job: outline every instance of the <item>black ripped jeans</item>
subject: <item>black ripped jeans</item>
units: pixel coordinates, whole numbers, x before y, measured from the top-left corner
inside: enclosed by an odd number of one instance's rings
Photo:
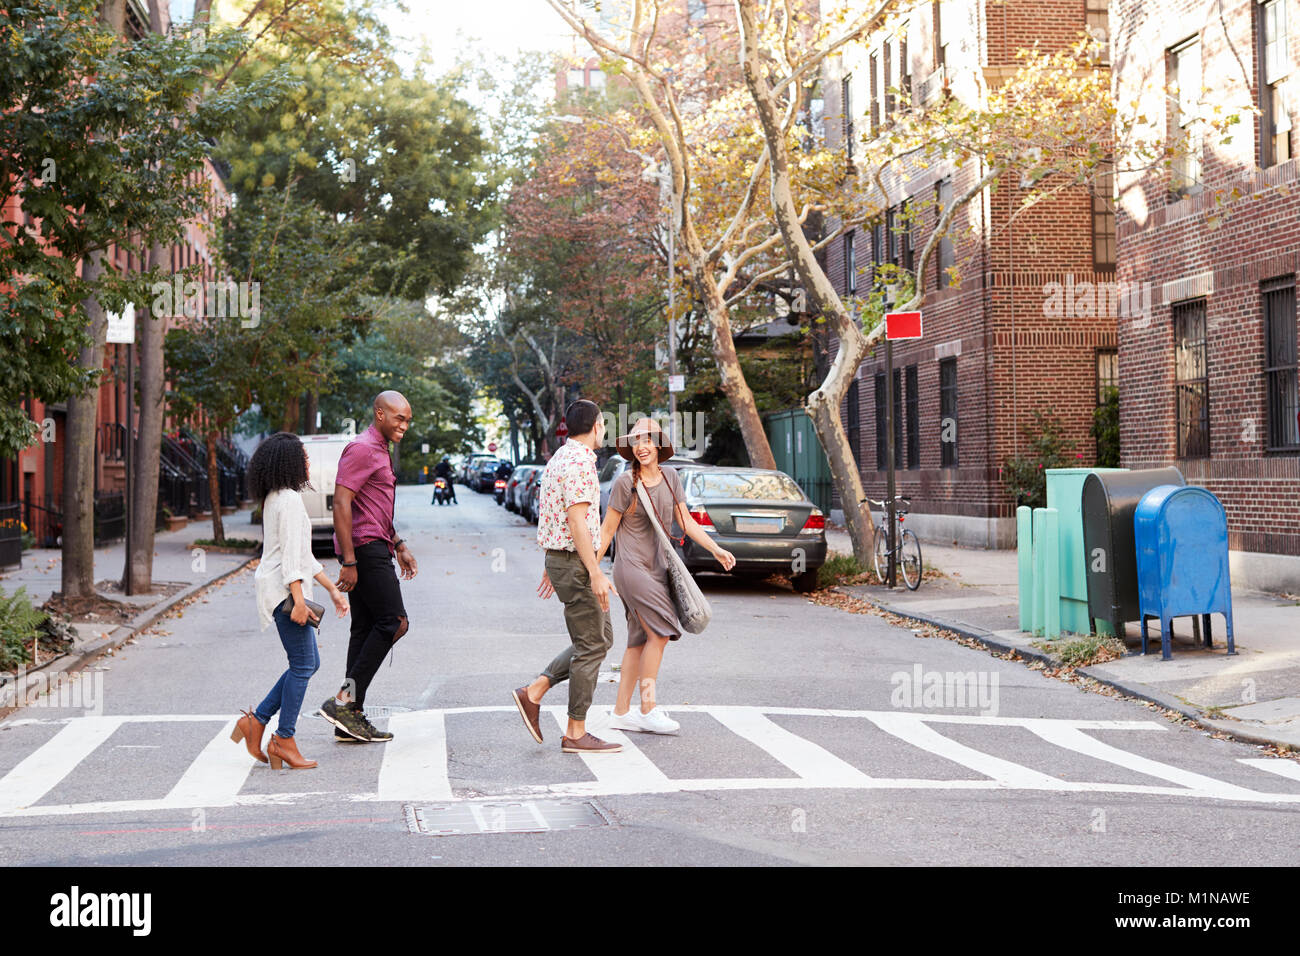
[[[355,548],[357,583],[349,593],[351,624],[347,663],[345,690],[350,692],[358,708],[363,708],[367,690],[387,654],[409,628],[394,562],[386,541],[376,540]]]

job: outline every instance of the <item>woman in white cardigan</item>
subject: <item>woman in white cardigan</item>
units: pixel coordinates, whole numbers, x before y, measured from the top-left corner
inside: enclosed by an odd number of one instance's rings
[[[339,617],[347,616],[348,602],[312,555],[310,520],[299,491],[308,484],[309,462],[305,447],[297,436],[283,431],[267,438],[255,451],[247,469],[251,497],[262,502],[263,552],[255,576],[257,604],[263,631],[274,621],[290,664],[261,703],[238,719],[231,740],[244,741],[251,756],[279,770],[285,762],[293,769],[312,769],[318,764],[301,756],[294,738],[296,724],[309,680],[319,667],[316,630],[305,602],[311,598],[313,578],[329,591]],[[260,746],[265,727],[278,711],[279,723],[264,754]],[[293,610],[283,610],[289,598]]]

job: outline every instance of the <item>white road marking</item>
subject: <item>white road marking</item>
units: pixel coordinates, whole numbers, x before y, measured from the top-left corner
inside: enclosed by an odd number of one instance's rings
[[[88,716],[71,720],[52,738],[24,759],[0,780],[0,815],[9,815],[36,802],[57,785],[83,760],[111,736],[122,722],[118,717]]]
[[[870,778],[864,773],[823,748],[781,727],[766,717],[757,707],[716,707],[711,712],[712,716],[734,733],[759,747],[798,775],[809,787],[862,787]]]
[[[471,804],[513,798],[743,790],[850,789],[948,790],[959,791],[1017,789],[1136,794],[1280,804],[1300,803],[1300,793],[1266,793],[1218,780],[1133,754],[1086,735],[1085,730],[1166,731],[1168,726],[1154,721],[1070,720],[811,708],[675,705],[672,711],[709,714],[739,737],[751,741],[799,777],[669,779],[624,733],[600,727],[606,708],[592,708],[593,725],[601,737],[624,744],[622,754],[579,757],[597,779],[543,785],[507,786],[492,794],[456,795],[448,779],[447,715],[516,712],[512,704],[404,712],[389,718],[396,739],[386,745],[375,792],[359,794],[325,790],[307,793],[239,794],[253,762],[244,749],[227,738],[234,719],[229,715],[132,715],[13,721],[3,726],[37,723],[60,725],[62,730],[0,779],[0,818],[170,811],[198,806],[283,806],[321,795],[366,802],[461,801]],[[124,723],[217,722],[223,726],[165,798],[33,806]],[[788,731],[768,719],[772,715],[814,716],[865,720],[912,745],[976,771],[987,779],[948,780],[872,777],[814,743]],[[956,742],[935,729],[944,725],[1024,727],[1051,744],[1170,782],[1174,786],[1130,785],[1062,780]],[[1240,759],[1241,763],[1300,781],[1300,768],[1290,761]],[[543,707],[563,728],[566,708],[560,704]]]
[[[166,803],[179,807],[199,806],[212,807],[233,805],[256,761],[248,752],[243,742],[235,743],[230,738],[236,719],[230,719],[207,745],[164,799]]]
[[[679,789],[623,732],[604,726],[604,720],[608,715],[608,709],[592,707],[588,715],[588,723],[600,724],[600,739],[624,745],[622,752],[614,754],[578,755],[595,777],[595,781],[577,782],[565,785],[574,795],[602,795],[675,792]],[[550,711],[562,730],[566,729],[567,713],[565,708],[556,707]],[[568,760],[574,755],[562,755]]]
[[[448,776],[448,762],[445,713],[437,709],[396,714],[389,718],[389,730],[395,735],[392,741],[381,745],[385,750],[379,776],[377,798],[386,801],[432,800],[441,801],[453,799]]]
[[[938,733],[925,723],[926,715],[907,712],[880,712],[866,715],[869,720],[881,729],[921,749],[959,764],[993,779],[1002,787],[1023,789],[1080,790],[1077,784],[1056,778],[968,747]]]
[[[1294,780],[1300,781],[1300,762],[1293,761],[1288,759],[1270,758],[1239,758],[1240,763],[1250,766]]]
[[[1257,792],[1122,750],[1088,735],[1076,728],[1048,719],[1029,719],[1023,724],[1032,732],[1049,743],[1150,776],[1159,778],[1209,796],[1223,799],[1250,800],[1258,799],[1261,795]]]

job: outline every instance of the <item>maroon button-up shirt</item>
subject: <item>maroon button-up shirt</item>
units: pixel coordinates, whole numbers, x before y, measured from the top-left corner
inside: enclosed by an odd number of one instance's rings
[[[352,541],[354,548],[375,540],[387,541],[391,555],[396,536],[393,522],[396,481],[386,440],[373,423],[364,433],[345,447],[339,461],[335,485],[350,489],[354,494],[352,505]],[[343,553],[336,533],[334,543],[336,554]]]

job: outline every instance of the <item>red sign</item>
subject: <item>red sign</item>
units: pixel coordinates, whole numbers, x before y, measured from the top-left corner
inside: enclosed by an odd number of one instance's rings
[[[891,340],[904,339],[917,339],[922,337],[922,314],[919,310],[909,312],[901,312],[887,313],[885,317],[886,323],[886,338]]]
[[[567,438],[569,431],[565,419],[562,417],[556,429],[556,437],[561,440]]]
[[[493,452],[497,451],[497,446],[495,442],[490,442],[488,445],[488,451]]]

